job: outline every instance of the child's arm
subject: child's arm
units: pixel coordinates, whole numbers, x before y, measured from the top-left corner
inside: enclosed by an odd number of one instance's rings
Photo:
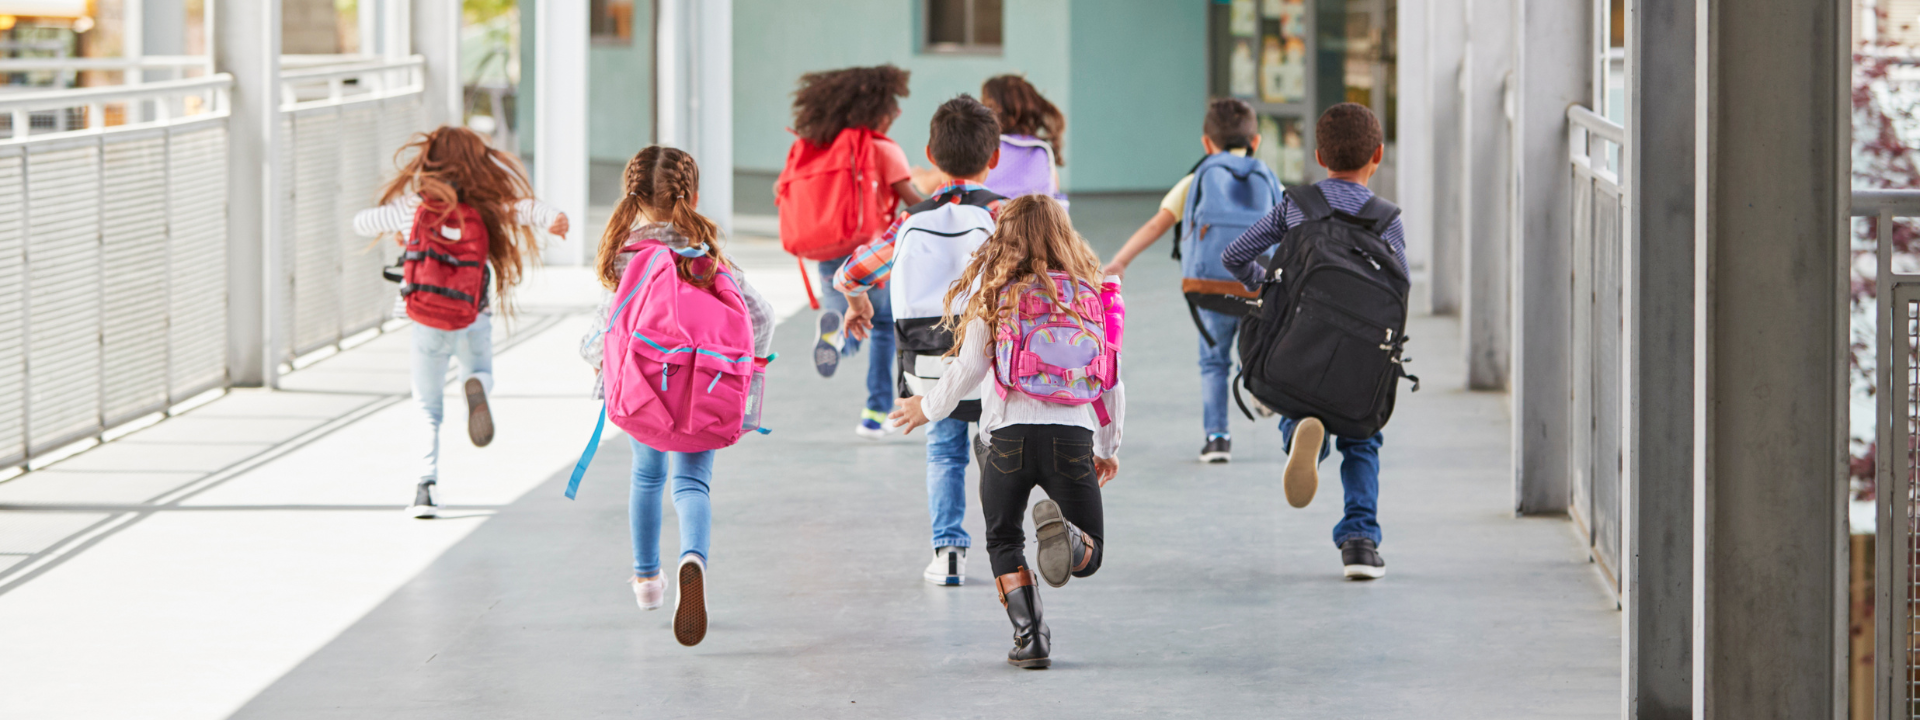
[[[912,179],[898,181],[892,185],[892,189],[904,204],[910,207],[925,201],[925,196],[919,192]]]
[[[763,358],[770,356],[772,352],[772,343],[775,324],[775,312],[771,303],[745,279],[744,275],[736,269],[734,275],[743,298],[746,304],[753,332],[755,356]]]
[[[1243,234],[1227,246],[1222,252],[1221,259],[1225,269],[1238,278],[1247,289],[1257,291],[1264,280],[1265,271],[1256,261],[1258,257],[1283,239],[1288,227],[1285,217],[1287,209],[1291,207],[1290,197],[1271,210]]]
[[[1122,442],[1125,411],[1125,381],[1119,381],[1105,393],[1102,400],[1105,405],[1110,422],[1106,425],[1099,428],[1095,433],[1094,454],[1097,459],[1111,459],[1116,456]]]
[[[1124,278],[1125,271],[1130,262],[1167,232],[1177,221],[1173,214],[1162,207],[1144,224],[1131,237],[1103,270],[1103,274],[1115,275]]]
[[[413,222],[415,211],[420,202],[418,196],[409,194],[381,206],[360,211],[354,217],[353,224],[356,234],[362,237],[375,237],[388,233],[404,233],[410,230]]]
[[[569,219],[559,208],[535,198],[524,198],[514,203],[515,223],[528,227],[547,230],[551,234],[564,238],[569,228]]]
[[[947,417],[972,389],[979,386],[991,368],[992,358],[986,349],[991,336],[986,325],[981,319],[969,320],[965,330],[965,337],[953,362],[935,386],[926,396],[915,396],[901,400],[899,406],[888,416],[898,422],[904,435],[917,427]]]
[[[850,258],[833,276],[834,288],[847,296],[850,305],[843,326],[855,339],[865,339],[872,326],[871,319],[875,311],[864,294],[884,281],[890,273],[895,246],[894,239],[906,216],[902,215],[894,221],[880,237],[855,249]]]

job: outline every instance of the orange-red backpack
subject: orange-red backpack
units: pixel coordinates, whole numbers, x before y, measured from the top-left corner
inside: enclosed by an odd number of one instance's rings
[[[457,204],[450,211],[433,201],[420,204],[403,253],[403,281],[400,288],[409,319],[444,331],[464,329],[475,321],[486,296],[489,234],[477,210],[465,204]]]

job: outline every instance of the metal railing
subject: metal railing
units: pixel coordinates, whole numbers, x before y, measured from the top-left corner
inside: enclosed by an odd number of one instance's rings
[[[229,75],[108,87],[0,94],[0,118],[7,122],[0,142],[0,205],[17,209],[0,223],[0,301],[0,467],[30,461],[227,384],[226,185]],[[44,116],[59,116],[60,123],[39,123]]]
[[[1591,557],[1619,593],[1622,538],[1626,390],[1624,328],[1627,196],[1621,164],[1626,156],[1626,129],[1583,107],[1569,108],[1569,158],[1573,175],[1571,252],[1573,271],[1571,280],[1570,425],[1569,470],[1572,498],[1570,513],[1584,534]]]
[[[339,345],[343,339],[381,326],[392,310],[396,288],[380,277],[380,269],[393,261],[398,249],[392,243],[357,237],[350,226],[354,212],[373,204],[379,187],[393,174],[395,153],[413,133],[425,129],[423,59],[418,56],[400,60],[372,60],[348,56],[338,63],[284,71],[281,75],[283,101],[279,169],[278,227],[283,259],[280,274],[289,287],[288,302],[275,313],[276,361],[290,363],[297,357]]]
[[[1920,274],[1895,272],[1895,219],[1920,218],[1920,190],[1853,190],[1850,215],[1875,218],[1875,302],[1876,318],[1875,395],[1876,598],[1874,654],[1878,718],[1920,718],[1920,621],[1920,571],[1920,494],[1920,478],[1915,474],[1920,465],[1920,449],[1913,440],[1920,429],[1920,338]]]

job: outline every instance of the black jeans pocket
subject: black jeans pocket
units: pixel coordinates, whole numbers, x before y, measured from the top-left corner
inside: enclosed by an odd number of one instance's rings
[[[1054,442],[1054,455],[1055,471],[1059,476],[1076,481],[1083,480],[1094,472],[1092,444],[1056,438]]]
[[[1017,473],[1023,466],[1023,440],[1019,438],[1004,438],[997,436],[992,436],[988,444],[988,461],[995,470],[1003,474],[1010,474]]]

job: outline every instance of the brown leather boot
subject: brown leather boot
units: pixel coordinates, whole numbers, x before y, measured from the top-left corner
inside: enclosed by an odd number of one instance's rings
[[[1000,598],[1014,627],[1014,646],[1008,653],[1008,664],[1027,669],[1043,669],[1050,666],[1049,650],[1050,633],[1044,621],[1037,587],[1029,570],[1023,566],[1015,572],[995,577]]]

